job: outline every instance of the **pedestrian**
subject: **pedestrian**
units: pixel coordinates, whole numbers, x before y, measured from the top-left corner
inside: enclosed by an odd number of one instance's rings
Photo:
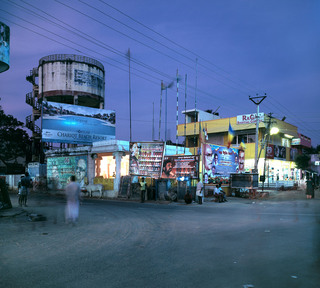
[[[306,191],[307,199],[311,199],[314,198],[314,184],[312,180],[312,178],[311,180],[308,176],[306,183]]]
[[[203,184],[201,180],[202,179],[199,179],[196,187],[196,194],[198,197],[198,202],[201,206],[202,204],[202,197],[204,196],[203,189]]]
[[[140,184],[141,196],[141,203],[144,203],[145,199],[145,195],[147,186],[146,185],[145,178],[143,177],[142,176]]]
[[[21,198],[19,202],[19,206],[21,202],[21,207],[23,204],[26,208],[27,206],[27,201],[29,193],[29,188],[31,188],[33,184],[32,181],[31,177],[30,177],[28,172],[26,172],[24,177],[21,178]]]
[[[22,192],[22,188],[21,181],[24,176],[23,174],[20,178],[20,181],[18,183],[18,201],[19,207],[22,207],[23,199]]]
[[[80,192],[81,192],[80,184],[76,181],[76,177],[77,176],[73,175],[70,178],[70,182],[66,187],[65,194],[66,192],[67,203],[65,213],[65,217],[66,223],[72,223],[74,226],[77,221],[79,216]]]

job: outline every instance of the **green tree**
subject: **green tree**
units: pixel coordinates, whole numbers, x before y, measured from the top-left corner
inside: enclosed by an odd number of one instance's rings
[[[18,157],[27,157],[27,154],[29,154],[31,142],[29,136],[25,130],[23,130],[24,124],[11,115],[6,115],[0,105],[0,159],[7,168],[10,163],[17,161]]]
[[[300,154],[302,155],[297,155],[295,161],[295,163],[298,169],[305,170],[309,168],[310,164],[310,159],[311,159],[309,155],[305,154]]]

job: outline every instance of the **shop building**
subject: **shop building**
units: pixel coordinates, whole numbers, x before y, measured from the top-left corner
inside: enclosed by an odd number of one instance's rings
[[[259,113],[259,118],[258,141],[256,141],[256,114],[239,115],[234,117],[226,118],[221,118],[216,114],[193,109],[181,112],[186,115],[186,124],[182,124],[178,125],[178,136],[185,137],[186,147],[199,147],[199,134],[201,130],[205,130],[206,138],[206,142],[218,145],[228,146],[228,139],[229,123],[233,131],[234,137],[231,143],[231,147],[244,147],[245,155],[245,166],[244,172],[252,172],[255,165],[255,152],[256,142],[258,142],[258,171],[259,175],[265,175],[265,182],[271,185],[280,181],[297,181],[301,180],[301,172],[295,168],[294,157],[304,149],[311,146],[311,139],[298,133],[298,127],[281,120],[271,117],[264,113]],[[273,127],[277,127],[279,132],[273,135],[270,132]]]

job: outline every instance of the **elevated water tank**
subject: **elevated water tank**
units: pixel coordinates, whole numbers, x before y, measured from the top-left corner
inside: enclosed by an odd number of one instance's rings
[[[64,103],[104,109],[105,75],[104,66],[97,60],[84,56],[68,54],[55,54],[41,58],[39,61],[38,73],[39,77],[39,98],[45,100],[53,102]]]

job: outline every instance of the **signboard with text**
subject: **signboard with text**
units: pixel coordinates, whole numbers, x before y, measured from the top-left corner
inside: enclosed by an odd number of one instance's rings
[[[220,146],[211,144],[204,144],[202,153],[203,157],[203,165],[204,169],[203,172],[204,178],[208,177],[223,176],[228,176],[232,173],[236,173],[244,171],[244,161],[245,155],[244,151],[234,148],[228,148],[224,146]]]
[[[151,177],[156,179],[160,177],[164,148],[164,142],[130,142],[130,149],[129,172],[130,175],[142,176],[146,176]]]
[[[249,114],[239,115],[237,117],[237,124],[249,124],[256,123],[256,117],[257,113],[251,113],[253,114]],[[263,122],[264,120],[264,113],[259,113],[259,123]]]
[[[175,179],[179,177],[185,177],[198,178],[199,156],[197,155],[192,155],[188,156],[182,155],[175,155],[173,156],[164,156],[162,174],[161,173],[161,178],[166,178]]]
[[[112,110],[106,110],[68,104],[43,101],[42,104],[43,113],[42,120],[42,137],[44,141],[50,142],[67,143],[90,144],[94,142],[115,139],[115,112]]]

